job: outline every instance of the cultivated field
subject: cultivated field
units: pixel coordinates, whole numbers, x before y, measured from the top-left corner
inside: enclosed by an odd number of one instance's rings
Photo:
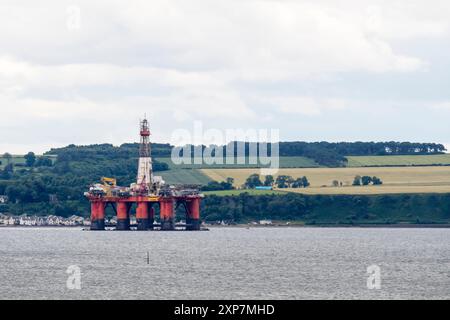
[[[232,168],[255,168],[268,167],[267,165],[257,164],[250,164],[248,158],[241,158],[235,159],[234,164],[226,164],[225,159],[223,164],[207,164],[202,161],[202,159],[199,159],[201,164],[194,164],[195,159],[192,159],[192,164],[183,164],[177,165],[172,162],[171,158],[156,158],[157,161],[163,162],[168,164],[171,169],[197,169]],[[285,168],[309,168],[320,167],[314,160],[304,157],[280,157],[280,167]]]
[[[423,155],[401,156],[348,156],[348,166],[351,167],[380,166],[407,166],[430,165],[450,165],[450,154],[443,154],[441,155]]]
[[[382,186],[342,187],[314,187],[298,189],[282,189],[288,192],[292,192],[306,194],[341,195],[345,194],[352,195],[366,195],[389,194],[395,194],[414,193],[418,194],[425,193],[450,193],[450,185],[437,186],[409,186],[405,185],[399,186],[392,186],[382,185]]]
[[[305,189],[298,189],[286,190],[314,194],[366,194],[389,193],[450,193],[450,167],[367,167],[363,168],[317,168],[295,169],[280,169],[277,175],[289,175],[295,178],[305,176],[309,179],[311,186]],[[219,181],[224,181],[227,177],[231,177],[235,179],[235,185],[238,187],[243,184],[248,176],[254,173],[259,173],[259,169],[202,169],[201,171],[212,179]],[[376,176],[382,179],[384,185],[378,186],[355,187],[351,186],[355,175],[365,176]],[[331,187],[334,179],[342,183],[344,187]]]
[[[10,163],[15,164],[25,164],[25,160],[22,155],[13,155],[11,159],[10,158]],[[5,158],[1,156],[0,155],[0,160],[1,164],[0,165],[0,169],[2,169],[8,164],[8,160]]]
[[[348,167],[368,167],[399,166],[441,166],[450,165],[450,154],[444,154],[440,155],[423,155],[401,156],[348,156]],[[170,158],[157,158],[156,160],[167,163],[171,169],[246,169],[266,167],[268,165],[256,164],[250,164],[248,158],[244,159],[235,160],[234,164],[226,164],[224,160],[224,164],[207,164],[200,160],[201,164],[194,164],[194,159],[192,159],[192,164],[187,164],[175,165]],[[315,168],[320,167],[313,159],[302,157],[280,157],[280,168]]]
[[[229,196],[235,196],[239,195],[243,193],[247,193],[251,195],[262,195],[281,194],[285,194],[286,192],[287,191],[269,190],[265,190],[244,189],[240,190],[229,190],[215,191],[211,191],[203,192],[203,194],[208,195]]]
[[[155,175],[161,175],[166,182],[170,184],[198,184],[202,185],[206,184],[211,181],[211,179],[198,170],[194,169],[173,169],[167,171],[155,172]]]
[[[13,155],[11,159],[10,158],[10,163],[15,164],[25,165],[26,161],[24,157],[24,155]],[[1,156],[0,157],[0,169],[2,169],[8,164],[8,160]],[[53,163],[55,163],[57,159],[57,156],[51,155],[47,155],[44,157],[51,159]],[[37,155],[37,158],[43,157],[45,156]]]

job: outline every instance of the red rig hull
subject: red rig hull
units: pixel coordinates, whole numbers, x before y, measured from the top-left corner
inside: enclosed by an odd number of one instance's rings
[[[185,230],[200,230],[200,211],[201,195],[191,195],[189,196],[132,196],[127,198],[117,197],[107,197],[89,196],[88,198],[91,204],[91,230],[105,230],[105,211],[108,206],[111,206],[116,214],[117,219],[116,230],[130,230],[132,226],[130,222],[130,211],[134,204],[136,207],[136,218],[137,230],[153,230],[157,228],[168,231],[176,229],[175,220],[175,210],[180,206],[184,208],[186,216]],[[159,216],[160,224],[155,224],[155,213],[157,208],[159,208]]]

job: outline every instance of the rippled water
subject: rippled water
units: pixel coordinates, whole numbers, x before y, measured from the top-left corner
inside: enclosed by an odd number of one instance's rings
[[[219,228],[206,232],[87,232],[76,229],[46,229],[0,228],[0,298],[5,299],[287,299],[450,299],[450,229],[368,229],[346,228],[273,228],[261,229]],[[71,265],[78,265],[82,272],[82,290],[69,290],[66,285],[67,277],[66,270]],[[367,267],[371,265],[378,265],[381,269],[381,290],[368,290],[367,285]]]

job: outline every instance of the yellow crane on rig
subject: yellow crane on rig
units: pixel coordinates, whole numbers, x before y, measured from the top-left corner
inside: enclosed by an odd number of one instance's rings
[[[106,196],[111,196],[112,194],[112,189],[117,187],[117,180],[114,178],[103,177],[102,176],[101,181],[103,184],[102,188],[106,194]]]
[[[117,186],[117,180],[114,178],[103,177],[101,178],[101,182],[102,182],[104,186],[115,187]]]

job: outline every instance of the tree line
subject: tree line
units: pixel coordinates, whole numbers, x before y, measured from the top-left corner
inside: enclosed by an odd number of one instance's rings
[[[57,155],[60,161],[83,161],[87,159],[92,160],[98,159],[103,160],[110,159],[108,160],[122,159],[137,158],[139,153],[139,143],[127,143],[119,146],[115,146],[111,144],[99,144],[83,146],[70,145],[62,148],[54,148],[44,154],[45,155]],[[166,144],[151,143],[151,152],[153,157],[170,157],[173,146]]]
[[[401,142],[389,141],[391,142],[307,142],[298,141],[294,142],[278,142],[280,156],[301,156],[311,158],[320,165],[334,167],[345,166],[347,161],[346,156],[365,156],[388,155],[415,155],[438,154],[444,153],[447,150],[443,144],[433,143],[423,143]],[[137,154],[139,147],[139,143],[127,143],[117,147],[110,144],[102,144],[86,146],[80,146],[70,145],[64,148],[52,149],[45,154],[57,155],[66,160],[76,161],[85,158],[103,158],[107,157],[110,159],[127,158],[131,155]],[[169,144],[152,143],[152,156],[157,157],[171,157],[173,146]],[[238,154],[238,142],[234,141],[224,146],[218,146],[224,156],[227,154],[227,148],[232,148],[236,157]],[[246,142],[243,149],[247,155],[253,147],[259,150],[260,146],[258,143],[252,143]],[[191,146],[186,148],[191,154],[189,155],[193,158],[195,149],[199,149],[203,152],[208,146]],[[268,145],[267,152],[269,156],[272,154],[271,145]],[[184,152],[180,152],[181,157]]]
[[[300,177],[295,179],[291,176],[287,175],[280,175],[275,178],[271,175],[266,175],[263,183],[259,174],[251,174],[246,180],[242,188],[249,189],[254,189],[261,186],[283,188],[305,188],[311,186],[306,176]]]
[[[294,179],[293,177],[286,175],[280,175],[275,178],[271,175],[265,176],[264,181],[261,180],[261,176],[258,174],[252,174],[247,178],[245,182],[241,187],[243,189],[253,189],[264,186],[265,187],[290,188],[305,188],[310,186],[309,180],[305,176]],[[224,181],[220,182],[216,181],[211,181],[206,185],[201,187],[201,191],[215,191],[234,190],[234,178],[229,177]]]
[[[361,176],[357,175],[358,176],[355,176],[352,186],[359,186],[378,185],[382,185],[383,183],[381,179],[375,176],[372,177],[368,176]]]

